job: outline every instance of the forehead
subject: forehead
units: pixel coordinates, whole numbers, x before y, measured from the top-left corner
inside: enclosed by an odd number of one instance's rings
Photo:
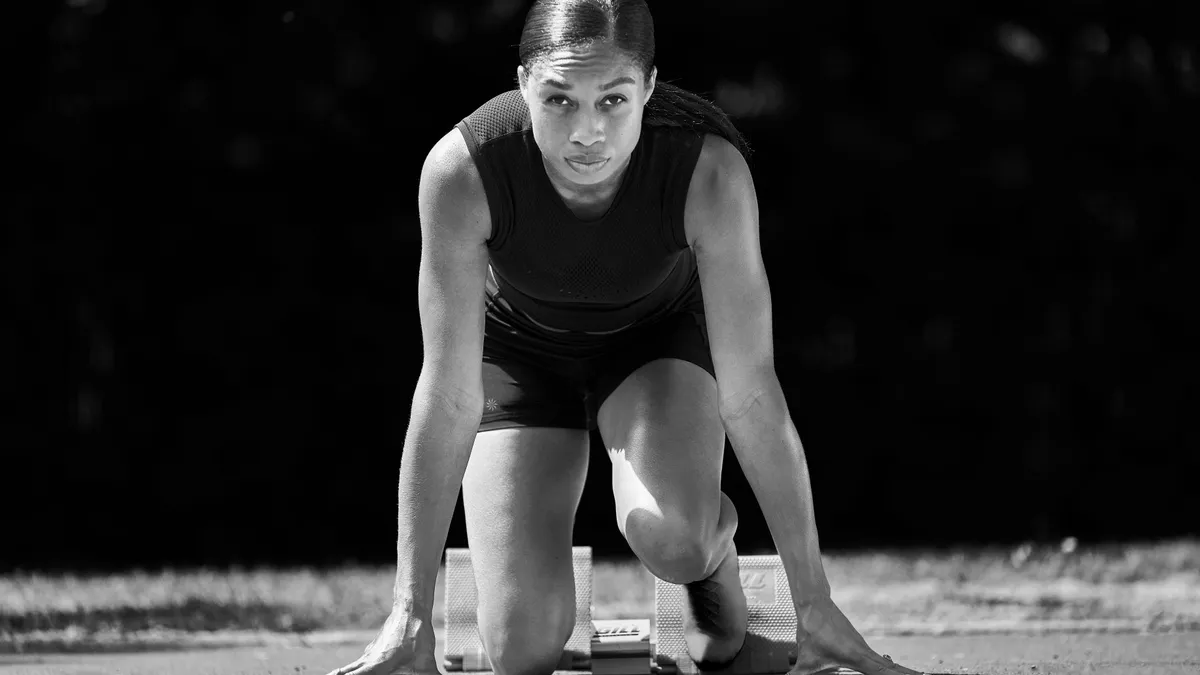
[[[578,84],[584,85],[601,80],[606,82],[621,76],[630,76],[637,80],[638,68],[626,54],[606,43],[598,43],[592,45],[564,48],[548,53],[537,61],[532,70],[533,78],[540,84],[552,80],[573,85]]]

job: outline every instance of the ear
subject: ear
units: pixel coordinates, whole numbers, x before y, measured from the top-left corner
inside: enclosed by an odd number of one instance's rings
[[[517,65],[517,80],[519,87],[524,94],[528,84],[528,77],[529,73],[526,70],[523,65]]]
[[[648,83],[646,95],[644,100],[648,100],[653,94],[656,84],[657,70],[656,66],[652,66]]]

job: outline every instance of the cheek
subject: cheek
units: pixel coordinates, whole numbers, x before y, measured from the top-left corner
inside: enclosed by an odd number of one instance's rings
[[[545,146],[560,143],[565,136],[569,134],[569,127],[566,123],[564,116],[543,113],[536,115],[531,114],[531,124],[535,140],[541,145]]]
[[[639,140],[641,128],[641,116],[628,115],[614,120],[609,131],[609,139],[611,143],[625,153],[631,153]]]

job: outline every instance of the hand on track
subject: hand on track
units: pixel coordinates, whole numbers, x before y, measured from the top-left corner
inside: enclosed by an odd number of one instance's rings
[[[824,597],[815,599],[797,608],[797,638],[798,658],[795,666],[790,670],[790,675],[850,675],[854,673],[865,675],[923,675],[919,672],[895,663],[889,657],[880,655],[872,649],[830,598]]]
[[[365,648],[361,657],[346,665],[329,672],[328,675],[439,675],[434,652],[435,639],[430,621],[414,622],[405,612],[393,611],[377,635]],[[412,626],[417,626],[415,635],[409,635]]]

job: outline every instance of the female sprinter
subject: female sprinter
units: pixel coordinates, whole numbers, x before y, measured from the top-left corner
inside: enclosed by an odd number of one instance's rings
[[[719,486],[726,433],[763,512],[786,571],[798,618],[796,674],[843,666],[869,674],[914,675],[873,651],[834,603],[822,564],[805,455],[773,366],[771,298],[760,252],[757,202],[743,139],[721,110],[693,94],[656,81],[653,22],[645,0],[537,0],[527,16],[519,48],[518,88],[491,99],[439,140],[425,159],[418,193],[422,243],[418,291],[424,354],[400,467],[396,580],[391,615],[360,658],[330,675],[436,674],[432,620],[435,580],[460,486],[477,585],[481,639],[497,675],[551,673],[575,625],[571,549],[574,518],[588,467],[590,429],[598,428],[611,458],[617,526],[638,558],[656,577],[686,586],[691,601],[685,623],[690,657],[703,667],[728,663],[743,645],[748,617],[733,539],[738,512]]]

